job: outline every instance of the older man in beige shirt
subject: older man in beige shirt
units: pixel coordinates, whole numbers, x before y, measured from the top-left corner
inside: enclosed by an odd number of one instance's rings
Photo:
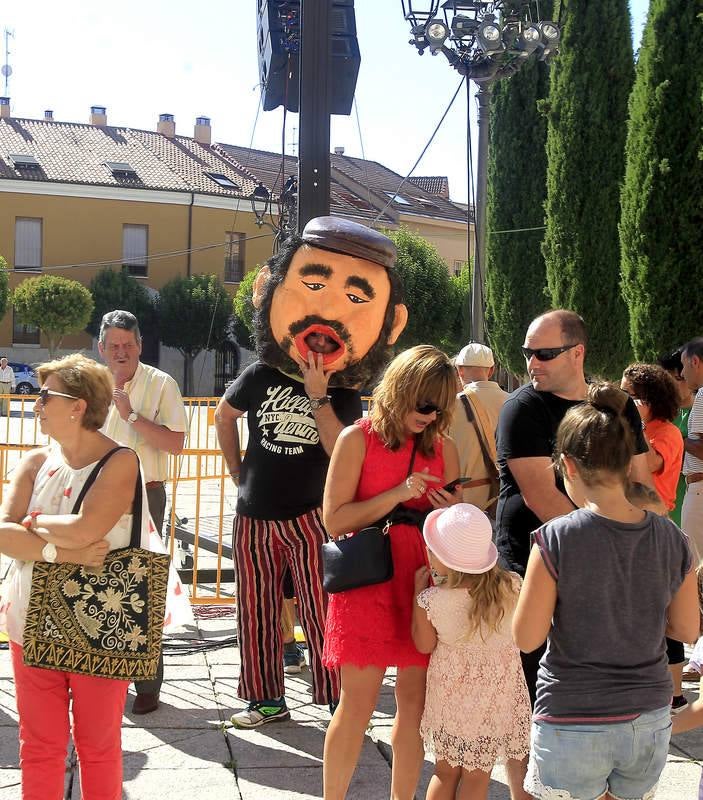
[[[472,478],[471,483],[463,489],[463,500],[491,513],[497,497],[498,485],[496,460],[495,432],[500,410],[508,395],[491,379],[495,368],[493,355],[490,347],[472,341],[462,349],[455,359],[455,364],[463,389],[457,396],[452,423],[449,434],[457,445],[460,461],[460,475]]]

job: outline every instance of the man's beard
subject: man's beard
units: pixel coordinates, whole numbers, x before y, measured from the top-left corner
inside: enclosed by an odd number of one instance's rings
[[[269,365],[289,374],[301,374],[299,365],[287,353],[288,349],[295,347],[294,335],[308,327],[312,320],[328,326],[336,330],[344,341],[348,343],[351,338],[348,333],[339,330],[340,323],[317,317],[310,317],[292,324],[289,329],[291,334],[280,343],[275,341],[268,320],[259,319],[262,309],[256,313],[256,328],[257,334],[256,351],[260,360]],[[330,387],[361,388],[371,388],[379,377],[391,357],[392,349],[387,343],[389,333],[385,322],[380,336],[364,357],[342,369],[333,373],[330,379]]]

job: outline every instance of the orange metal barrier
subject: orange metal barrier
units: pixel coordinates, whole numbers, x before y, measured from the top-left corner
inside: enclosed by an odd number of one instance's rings
[[[4,411],[4,402],[10,403],[10,415],[0,416],[0,444],[9,444],[43,446],[48,443],[48,437],[41,433],[38,421],[34,413],[34,407],[37,397],[30,395],[2,395],[0,401],[0,410]]]

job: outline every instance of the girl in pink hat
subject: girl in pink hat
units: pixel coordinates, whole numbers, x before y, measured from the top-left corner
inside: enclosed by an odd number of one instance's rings
[[[416,571],[415,590],[418,594],[412,622],[412,636],[418,651],[431,654],[427,675],[426,700],[420,729],[426,750],[435,754],[436,766],[428,788],[427,800],[487,797],[492,767],[499,761],[505,761],[513,800],[526,797],[522,790],[520,763],[529,753],[530,705],[518,650],[511,637],[511,622],[520,586],[520,577],[499,567],[489,518],[475,506],[462,503],[432,511],[424,524],[423,534],[432,570],[443,582],[427,589],[431,573],[425,566]]]

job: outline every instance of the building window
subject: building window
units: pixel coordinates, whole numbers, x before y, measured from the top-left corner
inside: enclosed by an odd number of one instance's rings
[[[229,189],[240,190],[241,187],[228,177],[226,175],[218,173],[208,173],[204,173],[223,188]]]
[[[40,331],[37,326],[20,322],[15,312],[13,312],[13,333],[12,337],[13,345],[40,345]]]
[[[453,265],[453,272],[454,276],[459,276],[463,270],[466,266],[466,262],[461,260],[454,260]]]
[[[130,275],[140,277],[146,277],[148,265],[148,226],[143,225],[123,224],[123,264],[127,269]]]
[[[244,263],[245,237],[244,233],[226,232],[225,253],[224,278],[225,282],[239,282],[243,279],[244,273]]]
[[[15,247],[14,268],[22,270],[41,270],[42,264],[42,218],[31,218],[17,217],[15,223]]]

